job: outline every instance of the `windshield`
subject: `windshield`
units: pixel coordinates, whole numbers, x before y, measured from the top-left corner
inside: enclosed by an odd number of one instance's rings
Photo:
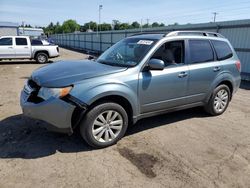
[[[116,66],[121,66],[130,67],[135,66],[139,63],[149,50],[150,50],[157,40],[153,39],[132,38],[126,38],[117,43],[103,53],[97,60],[97,62]]]

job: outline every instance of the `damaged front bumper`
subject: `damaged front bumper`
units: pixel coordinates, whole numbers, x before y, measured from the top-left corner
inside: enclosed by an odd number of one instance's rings
[[[82,103],[78,102],[75,98],[71,96],[65,97],[65,99],[55,98],[51,98],[47,100],[34,100],[34,94],[32,94],[33,90],[32,92],[28,92],[24,89],[21,93],[20,102],[22,109],[24,115],[33,118],[45,121],[58,129],[58,132],[73,133],[73,129],[80,121],[83,115],[86,110],[86,108]]]

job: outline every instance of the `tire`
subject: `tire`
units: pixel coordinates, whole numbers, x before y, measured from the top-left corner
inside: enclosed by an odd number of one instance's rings
[[[38,52],[40,53],[37,53],[35,58],[37,63],[43,64],[48,62],[48,55],[47,54],[43,52]]]
[[[205,111],[211,115],[215,116],[223,114],[227,108],[229,104],[231,98],[231,94],[230,90],[228,86],[223,84],[224,85],[219,85],[219,86],[215,88],[206,106],[205,107]]]
[[[123,137],[126,132],[128,125],[128,116],[124,108],[116,103],[110,102],[106,102],[97,105],[90,110],[85,116],[80,125],[80,131],[81,135],[86,142],[91,146],[95,148],[102,148],[110,146],[114,144]]]

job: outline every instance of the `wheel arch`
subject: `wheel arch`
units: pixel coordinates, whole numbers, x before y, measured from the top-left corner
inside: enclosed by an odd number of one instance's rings
[[[100,85],[95,87],[82,90],[81,88],[84,87],[79,85],[75,87],[76,88],[72,90],[71,96],[72,95],[87,105],[87,109],[86,113],[95,106],[103,102],[113,102],[118,104],[122,106],[126,111],[128,115],[129,121],[129,123],[133,124],[135,122],[133,118],[137,116],[139,110],[138,109],[138,101],[136,93],[130,88],[122,84],[109,83],[109,84]],[[77,91],[81,90],[81,92]]]
[[[33,59],[34,58],[35,59],[38,53],[45,53],[48,57],[49,59],[49,52],[46,50],[39,50],[35,52],[34,53]]]
[[[116,103],[120,105],[124,108],[128,115],[130,125],[133,121],[133,109],[131,104],[129,100],[123,96],[119,95],[106,95],[108,96],[104,96],[97,99],[90,104],[89,109],[91,109],[95,106],[102,103],[107,102],[112,102]]]
[[[218,76],[216,80],[215,78],[215,80],[212,84],[210,88],[210,91],[205,100],[206,104],[208,102],[210,98],[213,93],[214,89],[220,85],[224,84],[228,86],[230,90],[231,94],[230,92],[231,96],[230,94],[230,100],[231,100],[234,90],[234,86],[233,81],[230,77],[220,76],[219,78]]]

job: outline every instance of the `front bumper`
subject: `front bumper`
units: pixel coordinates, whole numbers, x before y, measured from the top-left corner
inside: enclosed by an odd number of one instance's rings
[[[64,130],[70,133],[71,132],[72,134],[72,120],[71,122],[73,112],[76,107],[72,104],[66,102],[60,99],[56,98],[51,98],[45,101],[44,101],[37,103],[29,102],[28,100],[30,96],[30,94],[26,93],[24,89],[21,93],[20,102],[22,108],[23,114],[29,117],[34,118],[45,121],[51,124],[57,128]]]

